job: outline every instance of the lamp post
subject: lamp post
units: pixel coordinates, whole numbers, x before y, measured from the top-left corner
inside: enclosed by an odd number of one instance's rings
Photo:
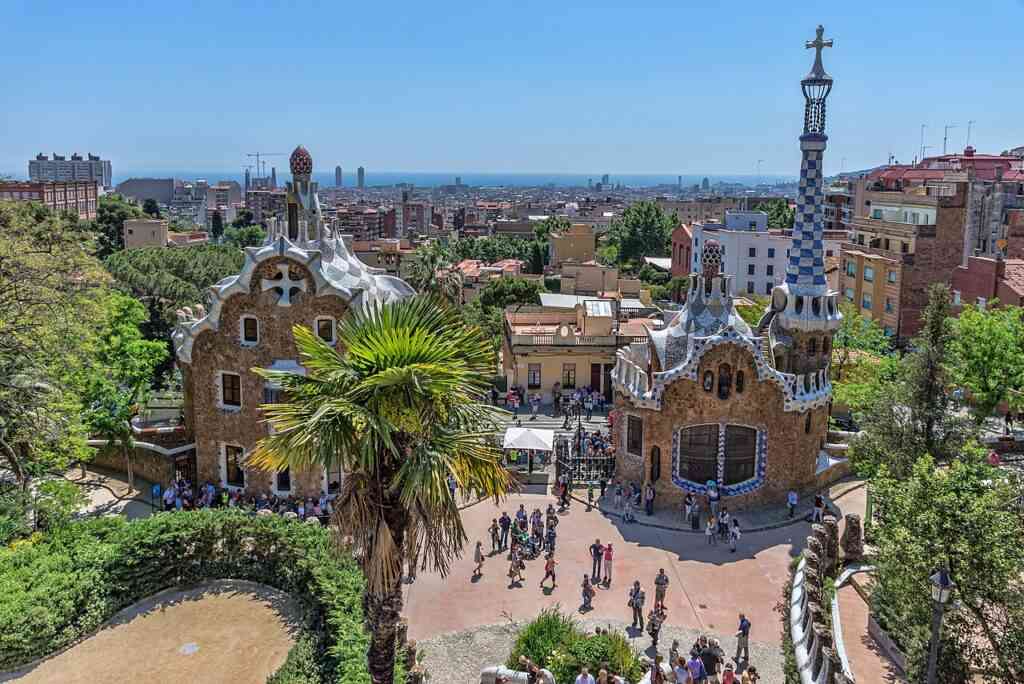
[[[933,610],[932,631],[927,674],[927,684],[936,684],[937,665],[941,627],[945,608],[955,587],[955,583],[950,579],[948,567],[939,568],[930,578],[932,584],[931,591],[933,602]]]

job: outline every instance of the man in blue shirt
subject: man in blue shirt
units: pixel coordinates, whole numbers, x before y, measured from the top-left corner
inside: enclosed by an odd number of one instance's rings
[[[741,662],[740,657],[741,649],[743,653],[743,662],[747,662],[749,658],[749,633],[751,628],[751,624],[744,614],[739,613],[739,626],[736,634],[737,640],[737,646],[735,660],[737,664]]]

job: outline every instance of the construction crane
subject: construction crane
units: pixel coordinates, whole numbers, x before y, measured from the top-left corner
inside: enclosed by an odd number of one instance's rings
[[[257,172],[260,177],[265,177],[265,162],[261,162],[261,157],[276,156],[284,156],[286,153],[277,153],[258,152],[254,153],[247,153],[247,157],[255,157]]]

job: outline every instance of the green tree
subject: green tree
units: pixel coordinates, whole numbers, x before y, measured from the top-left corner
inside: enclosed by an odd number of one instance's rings
[[[159,206],[156,200],[152,198],[148,198],[144,200],[142,211],[147,215],[154,218],[160,218],[161,214]]]
[[[929,578],[941,564],[948,564],[960,607],[947,612],[944,620],[939,682],[968,682],[968,666],[986,673],[986,681],[1024,681],[1024,535],[1020,511],[1013,506],[1016,493],[1005,472],[987,465],[978,450],[972,450],[940,470],[928,456],[916,461],[908,477],[896,477],[883,467],[871,484],[877,517],[872,526],[877,578],[871,599],[874,612],[890,635],[896,638],[909,659],[909,681],[924,681],[932,612]]]
[[[994,308],[984,310],[968,305],[953,323],[953,334],[950,341],[949,368],[953,382],[968,391],[976,421],[980,424],[1005,402],[1011,410],[1020,410],[1022,403],[1022,392],[1024,386],[1024,312],[1018,307]]]
[[[544,243],[540,241],[532,241],[529,264],[530,272],[534,274],[543,274],[544,270],[545,254]]]
[[[670,254],[671,246],[671,233],[678,224],[676,214],[668,215],[655,203],[650,201],[639,201],[626,209],[621,220],[613,223],[607,239],[608,245],[616,247],[615,256],[617,263],[625,267],[634,265],[640,262],[644,256],[666,256]],[[606,258],[612,254],[605,252],[602,256]]]
[[[418,247],[408,275],[409,284],[421,294],[433,294],[451,304],[460,304],[462,296],[462,273],[454,267],[454,256],[451,250],[436,240]]]
[[[252,211],[248,209],[239,210],[235,219],[231,224],[232,227],[238,229],[254,225],[254,215]]]
[[[101,318],[93,349],[88,350],[89,363],[78,371],[78,378],[85,411],[85,422],[91,432],[107,439],[110,446],[119,446],[124,457],[130,487],[134,485],[131,452],[133,442],[130,421],[145,398],[157,366],[167,358],[168,350],[165,342],[144,339],[139,327],[147,318],[146,308],[133,298],[117,293],[110,293],[102,303]]]
[[[266,239],[266,232],[261,225],[245,225],[237,228],[233,223],[232,226],[227,228],[224,233],[223,243],[240,248],[262,245]]]
[[[561,216],[552,216],[541,221],[534,225],[534,233],[537,241],[546,243],[552,233],[562,233],[568,230],[572,226],[567,217]]]
[[[281,385],[290,402],[263,407],[275,432],[263,439],[249,460],[254,466],[269,469],[340,466],[347,474],[334,505],[336,523],[350,538],[366,579],[365,616],[371,639],[367,655],[368,669],[374,684],[393,684],[397,632],[403,607],[402,572],[409,559],[446,575],[453,557],[459,556],[467,539],[456,500],[447,487],[450,476],[467,495],[491,497],[497,502],[511,482],[500,462],[500,451],[487,439],[497,410],[482,403],[492,371],[492,354],[479,330],[464,326],[454,309],[422,296],[355,313],[340,326],[341,355],[316,337],[308,328],[295,327],[294,335],[307,376],[254,369],[259,374]]]
[[[124,249],[124,240],[123,225],[125,220],[142,217],[143,213],[138,207],[130,203],[118,194],[110,194],[99,197],[97,207],[97,217],[94,222],[94,230],[98,236],[97,254],[101,259],[113,253]]]
[[[22,490],[26,490],[32,477],[64,466],[89,454],[82,422],[80,399],[63,381],[68,369],[80,362],[81,349],[88,334],[87,323],[92,316],[94,295],[108,279],[98,261],[90,254],[94,246],[90,225],[67,215],[56,215],[41,204],[0,202],[0,460],[13,474]]]
[[[946,370],[948,348],[952,333],[950,317],[950,292],[946,285],[936,283],[929,288],[927,305],[922,315],[922,330],[912,343],[913,352],[908,356],[906,365],[908,394],[907,403],[922,431],[924,452],[938,459],[944,460],[956,452],[960,444],[956,429],[950,430],[951,399],[947,391],[949,384]]]
[[[502,277],[489,282],[481,292],[479,298],[481,306],[488,309],[492,308],[503,309],[508,306],[519,304],[540,304],[540,293],[544,291],[543,284],[539,281],[513,277]]]
[[[840,304],[842,320],[833,337],[832,346],[832,367],[834,381],[841,381],[848,363],[855,352],[878,356],[887,352],[890,347],[889,341],[881,327],[872,319],[862,314],[860,309],[852,303],[846,302]]]
[[[769,228],[788,229],[793,228],[795,216],[795,208],[790,208],[787,200],[783,199],[775,199],[755,205],[754,210],[758,211],[762,211],[768,214],[768,224]]]
[[[219,241],[224,231],[224,225],[223,218],[219,210],[214,210],[211,219],[211,233],[215,241]]]

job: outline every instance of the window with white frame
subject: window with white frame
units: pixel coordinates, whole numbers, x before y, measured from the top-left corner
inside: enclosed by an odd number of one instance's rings
[[[240,488],[245,488],[244,455],[244,450],[242,446],[226,444],[223,447],[223,459],[222,482],[225,487]]]
[[[336,327],[334,319],[329,317],[320,317],[315,320],[315,330],[318,337],[322,340],[330,344],[335,344]]]
[[[236,409],[241,407],[241,388],[240,377],[237,373],[221,372],[219,375],[220,385],[219,389],[220,399],[221,408]]]
[[[539,389],[541,386],[541,364],[528,364],[528,389]]]
[[[874,271],[873,267],[868,266],[864,266],[863,273],[863,280],[866,282],[874,282]]]
[[[259,340],[259,322],[257,318],[253,316],[243,316],[240,323],[241,333],[241,343],[246,346],[250,346],[258,344]]]

